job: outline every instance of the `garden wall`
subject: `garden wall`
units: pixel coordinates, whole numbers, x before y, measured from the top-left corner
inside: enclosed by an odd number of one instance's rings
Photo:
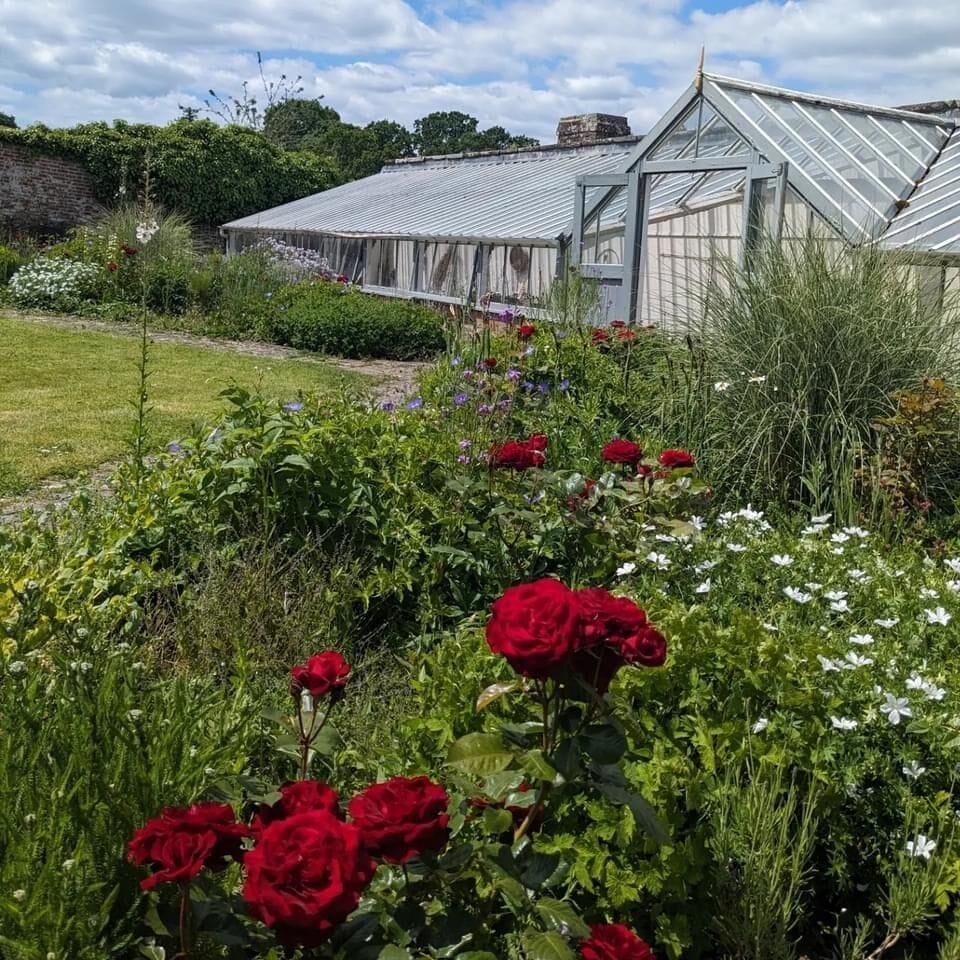
[[[80,164],[68,159],[35,153],[17,145],[0,141],[0,228],[39,234],[61,234],[72,226],[93,221],[101,214],[102,208],[95,196],[91,177]]]

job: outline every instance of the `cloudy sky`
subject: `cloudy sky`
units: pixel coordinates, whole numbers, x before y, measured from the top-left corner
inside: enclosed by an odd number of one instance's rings
[[[560,115],[598,111],[628,115],[635,132],[641,132],[673,102],[693,77],[700,45],[706,45],[708,71],[889,105],[960,96],[960,20],[942,0],[806,0],[739,2],[735,0],[285,0],[0,0],[0,111],[13,113],[21,125],[39,121],[52,125],[119,118],[162,123],[177,117],[179,104],[201,105],[206,89],[237,93],[243,80],[256,78],[256,50],[263,51],[267,76],[302,74],[306,96],[320,96],[347,120],[360,123],[385,117],[407,123],[435,109],[459,109],[478,117],[482,126],[497,124],[550,142]]]

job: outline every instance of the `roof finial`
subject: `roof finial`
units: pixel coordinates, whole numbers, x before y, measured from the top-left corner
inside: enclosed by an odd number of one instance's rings
[[[698,93],[702,92],[705,56],[705,47],[701,46],[698,64],[694,81],[694,86]]]

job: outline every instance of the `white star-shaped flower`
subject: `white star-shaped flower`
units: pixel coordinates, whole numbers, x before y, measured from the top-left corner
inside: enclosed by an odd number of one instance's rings
[[[839,718],[835,716],[831,716],[831,723],[833,728],[838,730],[847,731],[855,729],[858,725],[858,721],[847,718]]]
[[[710,592],[712,585],[711,579],[707,578],[702,582],[695,588],[695,594],[705,594]]]
[[[903,717],[912,717],[912,711],[907,698],[895,697],[889,693],[884,693],[885,701],[880,707],[880,711],[886,715],[891,725],[898,725]]]
[[[924,835],[918,834],[914,840],[907,841],[906,845],[906,849],[909,854],[915,857],[920,857],[929,860],[931,855],[936,848],[937,844]]]
[[[921,765],[915,759],[908,764],[903,765],[902,772],[910,779],[918,779],[927,769]]]
[[[770,557],[770,562],[777,566],[784,567],[789,567],[794,563],[794,559],[792,556],[785,554],[775,554]]]
[[[899,622],[899,618],[878,618],[873,621],[875,625],[888,629],[896,626]]]
[[[852,644],[863,646],[874,644],[874,637],[870,634],[853,634],[849,639]]]
[[[783,589],[783,593],[790,599],[801,604],[806,604],[812,599],[812,595],[793,587],[789,586]]]
[[[757,734],[764,731],[768,727],[769,721],[767,718],[760,718],[752,725],[752,733]]]
[[[627,576],[633,573],[637,567],[636,563],[629,561],[625,561],[616,571],[616,575],[620,577]]]
[[[952,615],[945,610],[941,605],[933,609],[927,609],[924,611],[928,624],[936,624],[946,626],[952,618]]]

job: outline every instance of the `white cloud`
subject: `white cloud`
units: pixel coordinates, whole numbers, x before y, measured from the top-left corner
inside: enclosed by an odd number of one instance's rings
[[[719,13],[685,10],[681,0],[506,0],[500,3],[424,0],[419,7],[403,0],[235,0],[124,0],[0,0],[0,109],[15,112],[19,120],[63,124],[118,117],[159,122],[175,118],[179,104],[198,104],[211,86],[222,94],[237,93],[244,79],[259,87],[254,49],[264,50],[268,77],[302,75],[306,95],[321,95],[349,121],[364,122],[386,116],[407,123],[435,109],[459,109],[478,117],[482,126],[495,124],[550,140],[560,115],[591,111],[625,113],[638,133],[653,123],[691,81],[701,44],[707,45],[707,69],[856,99],[893,104],[960,95],[960,22],[931,0],[893,6],[869,0],[756,0]]]

